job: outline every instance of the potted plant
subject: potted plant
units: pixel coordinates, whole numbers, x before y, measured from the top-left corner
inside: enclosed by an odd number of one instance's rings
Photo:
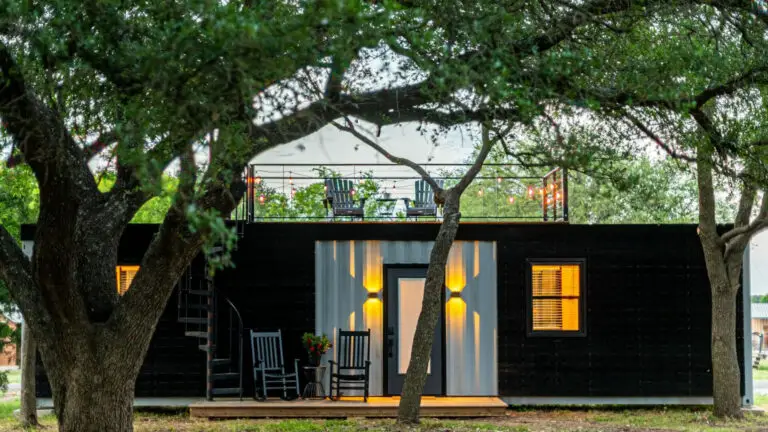
[[[310,333],[305,333],[302,337],[303,345],[307,351],[310,366],[317,366],[320,364],[320,360],[323,354],[327,352],[332,346],[329,340],[325,334],[317,335]]]

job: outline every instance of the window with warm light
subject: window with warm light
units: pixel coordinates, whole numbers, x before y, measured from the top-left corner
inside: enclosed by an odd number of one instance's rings
[[[584,261],[552,262],[535,262],[529,262],[529,333],[533,335],[584,335],[584,301],[583,297],[584,279]]]
[[[119,295],[123,295],[129,288],[135,276],[139,269],[139,266],[117,266],[116,270],[117,282],[117,290]]]

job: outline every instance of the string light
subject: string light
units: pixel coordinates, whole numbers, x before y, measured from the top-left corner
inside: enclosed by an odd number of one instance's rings
[[[534,191],[533,186],[528,186],[528,194],[529,198],[533,198],[534,194]]]
[[[265,195],[261,194],[263,195],[260,195],[258,199],[260,204],[262,204],[262,206],[265,202],[265,198],[266,199]]]
[[[500,183],[502,182],[502,177],[498,176],[500,177],[497,177],[497,182]]]
[[[509,196],[508,199],[509,204],[513,204],[515,199],[514,200],[514,196]]]
[[[291,196],[294,197],[296,193],[296,189],[295,188],[291,188]]]
[[[481,196],[483,195],[483,190],[481,189],[478,190],[478,195]]]
[[[262,179],[260,178],[262,177],[258,176],[255,179],[255,183],[257,184],[261,184]]]
[[[351,189],[350,192],[351,195],[355,195],[356,191],[355,189]]]

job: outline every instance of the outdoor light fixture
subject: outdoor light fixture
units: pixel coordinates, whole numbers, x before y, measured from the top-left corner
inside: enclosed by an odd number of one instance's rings
[[[459,291],[451,291],[449,297],[450,298],[461,298],[461,292]]]
[[[370,299],[378,300],[378,291],[373,291],[375,292],[368,292],[367,297],[370,301]]]

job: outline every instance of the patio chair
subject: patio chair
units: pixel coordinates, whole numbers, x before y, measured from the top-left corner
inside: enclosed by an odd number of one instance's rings
[[[326,196],[324,204],[327,213],[329,204],[330,205],[333,217],[342,216],[356,217],[364,220],[364,212],[365,198],[355,198],[354,183],[350,180],[337,178],[325,179]]]
[[[423,216],[437,216],[437,205],[434,199],[434,190],[430,184],[423,180],[417,180],[415,183],[415,194],[413,199],[405,198],[406,210],[406,218],[414,217],[417,218]],[[444,183],[443,180],[437,180],[439,186],[442,188]]]
[[[329,361],[331,373],[331,381],[330,396],[332,400],[339,400],[341,394],[340,390],[362,390],[366,403],[369,392],[370,364],[370,329],[366,331],[345,331],[339,329],[337,341],[337,361]],[[334,389],[336,393],[334,398]]]
[[[298,359],[294,360],[294,371],[286,373],[283,360],[283,351],[281,331],[271,332],[256,332],[250,330],[252,357],[254,361],[253,369],[254,381],[254,400],[265,400],[269,390],[282,390],[281,399],[287,400],[294,399],[299,396]],[[289,390],[296,393],[294,397],[289,398],[288,394]],[[259,382],[261,386],[261,397],[258,396]]]

